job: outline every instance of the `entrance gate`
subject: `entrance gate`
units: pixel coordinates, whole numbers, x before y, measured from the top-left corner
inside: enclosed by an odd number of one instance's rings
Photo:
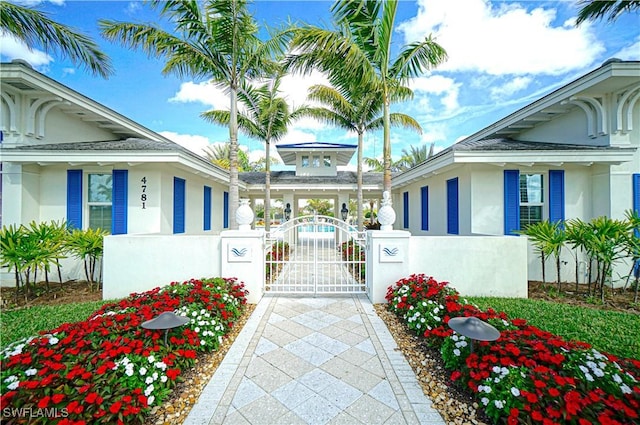
[[[362,293],[366,292],[365,267],[365,234],[343,221],[327,216],[314,215],[297,217],[266,233],[265,240],[266,261],[265,284],[265,292],[282,293],[317,294]]]

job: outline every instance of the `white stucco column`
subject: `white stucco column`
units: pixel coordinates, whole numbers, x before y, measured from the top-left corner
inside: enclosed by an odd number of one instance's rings
[[[221,276],[227,278],[236,278],[245,284],[245,288],[249,291],[247,298],[247,302],[255,304],[262,298],[263,294],[265,271],[264,230],[228,230],[221,232]]]
[[[367,291],[368,296],[372,303],[386,303],[385,297],[388,287],[395,284],[398,280],[409,275],[409,244],[411,233],[406,231],[374,231],[367,231],[366,269]]]
[[[3,200],[2,205],[2,225],[14,225],[23,223],[22,216],[22,185],[23,181],[22,176],[22,165],[8,162],[3,162],[2,177],[2,196]]]

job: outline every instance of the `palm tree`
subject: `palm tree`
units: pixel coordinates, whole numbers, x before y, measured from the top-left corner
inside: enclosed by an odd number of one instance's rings
[[[104,36],[113,41],[117,40],[127,47],[136,47],[155,57],[166,57],[166,63],[162,73],[211,79],[214,83],[229,90],[230,100],[229,138],[230,142],[229,169],[230,178],[229,185],[230,229],[237,229],[235,214],[239,201],[238,174],[238,114],[237,105],[238,91],[243,81],[261,77],[275,66],[270,54],[282,46],[282,39],[277,38],[265,43],[258,38],[258,27],[248,9],[246,0],[207,0],[203,3],[190,0],[149,0],[151,7],[160,10],[160,15],[169,18],[174,25],[174,31],[169,32],[157,26],[146,24],[126,23],[103,20],[99,22]]]
[[[364,135],[366,131],[382,128],[383,122],[381,114],[383,103],[380,93],[372,89],[363,91],[361,86],[356,86],[346,79],[338,82],[340,89],[321,85],[312,86],[309,90],[308,98],[326,106],[307,108],[306,115],[358,134],[357,181],[357,221],[358,231],[363,229],[363,205],[362,180],[363,146]],[[399,125],[416,130],[421,133],[421,128],[415,119],[405,114],[399,113],[391,113],[390,118],[391,125]],[[398,98],[409,95],[410,89],[402,87],[395,92]]]
[[[95,75],[105,78],[114,73],[109,57],[100,50],[95,42],[85,35],[78,32],[74,29],[51,20],[46,13],[5,1],[0,1],[0,31],[11,35],[25,44],[31,49],[40,46],[46,51],[57,50],[63,57],[67,57],[76,65],[81,64]]]
[[[230,166],[230,143],[227,143],[222,144],[210,145],[203,149],[205,155],[210,162],[222,168],[229,170]],[[238,171],[252,171],[252,166],[247,155],[243,150],[238,150]]]
[[[364,157],[363,161],[372,171],[379,172],[384,172],[385,166],[383,161],[379,158]],[[392,173],[398,172],[403,170],[403,160],[402,158],[396,161],[392,161],[390,168]]]
[[[384,191],[391,191],[390,107],[395,89],[400,86],[406,86],[410,79],[443,62],[446,58],[446,51],[429,36],[422,41],[413,43],[403,48],[395,58],[391,57],[392,38],[398,0],[375,1],[371,0],[338,0],[331,8],[338,27],[336,32],[314,27],[306,27],[298,31],[292,39],[292,48],[300,52],[289,59],[288,65],[291,69],[307,73],[315,68],[328,73],[329,81],[334,85],[348,73],[353,84],[361,84],[365,87],[379,87],[383,102],[383,135]],[[343,72],[334,70],[349,70]]]
[[[578,26],[587,20],[592,21],[602,19],[608,15],[607,20],[608,22],[612,22],[617,19],[620,15],[627,12],[631,13],[632,11],[640,9],[640,0],[610,0],[606,1],[600,0],[582,0],[577,3],[583,6],[578,15],[576,26]]]
[[[270,147],[272,142],[277,142],[287,133],[289,123],[301,116],[306,107],[302,106],[290,112],[285,98],[278,97],[282,74],[277,73],[271,82],[256,88],[244,83],[238,94],[239,101],[245,106],[247,111],[238,112],[238,128],[248,136],[264,141],[266,153],[265,164],[265,205],[264,209],[265,219],[265,230],[270,231],[270,168],[271,164]],[[211,122],[224,125],[229,125],[231,118],[230,112],[225,110],[214,110],[203,113],[202,117]]]
[[[434,147],[435,143],[432,143],[428,149],[426,144],[418,148],[411,145],[409,150],[405,149],[402,150],[402,156],[401,160],[402,164],[401,168],[404,170],[407,170],[416,166],[424,162],[432,156],[433,156]]]

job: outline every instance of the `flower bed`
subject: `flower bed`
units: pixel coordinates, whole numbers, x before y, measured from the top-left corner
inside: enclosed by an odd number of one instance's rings
[[[483,311],[461,299],[458,293],[444,282],[438,282],[424,275],[413,275],[399,281],[387,291],[388,308],[401,318],[409,328],[424,338],[429,345],[440,348],[446,369],[452,370],[451,377],[455,384],[472,392],[489,417],[497,423],[590,424],[628,424],[640,422],[640,361],[636,359],[622,359],[606,353],[601,353],[582,342],[566,341],[562,338],[527,324],[525,320],[507,317],[505,313],[492,310]],[[450,318],[475,316],[495,326],[501,333],[501,337],[493,342],[474,341],[474,350],[471,354],[469,341],[449,328],[447,324]]]
[[[363,282],[366,276],[365,261],[365,250],[353,240],[341,243],[340,249],[342,260],[347,262],[347,266],[349,270],[356,279]]]
[[[167,286],[131,296],[119,302],[105,305],[83,322],[67,323],[46,333],[10,345],[0,353],[0,403],[4,423],[111,424],[128,424],[143,423],[146,413],[165,399],[184,370],[192,367],[199,352],[215,350],[243,310],[247,294],[243,284],[233,279],[216,278],[172,283]],[[141,324],[167,310],[191,318],[190,323],[170,331],[166,347],[163,340],[165,332],[142,329]]]

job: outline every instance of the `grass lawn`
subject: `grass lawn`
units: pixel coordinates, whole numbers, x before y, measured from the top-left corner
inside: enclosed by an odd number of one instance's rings
[[[589,343],[598,350],[607,352],[622,357],[640,359],[640,315],[632,313],[617,312],[570,305],[539,300],[474,297],[465,297],[468,301],[473,303],[482,309],[492,308],[498,311],[503,311],[511,318],[519,318],[527,320],[529,324],[563,337],[568,340],[576,340]]]
[[[100,300],[89,302],[66,304],[51,306],[37,306],[6,311],[2,311],[0,315],[0,348],[2,349],[12,342],[31,336],[37,336],[39,332],[53,329],[67,322],[73,322],[86,320],[90,314],[97,310],[103,305],[117,300]]]

